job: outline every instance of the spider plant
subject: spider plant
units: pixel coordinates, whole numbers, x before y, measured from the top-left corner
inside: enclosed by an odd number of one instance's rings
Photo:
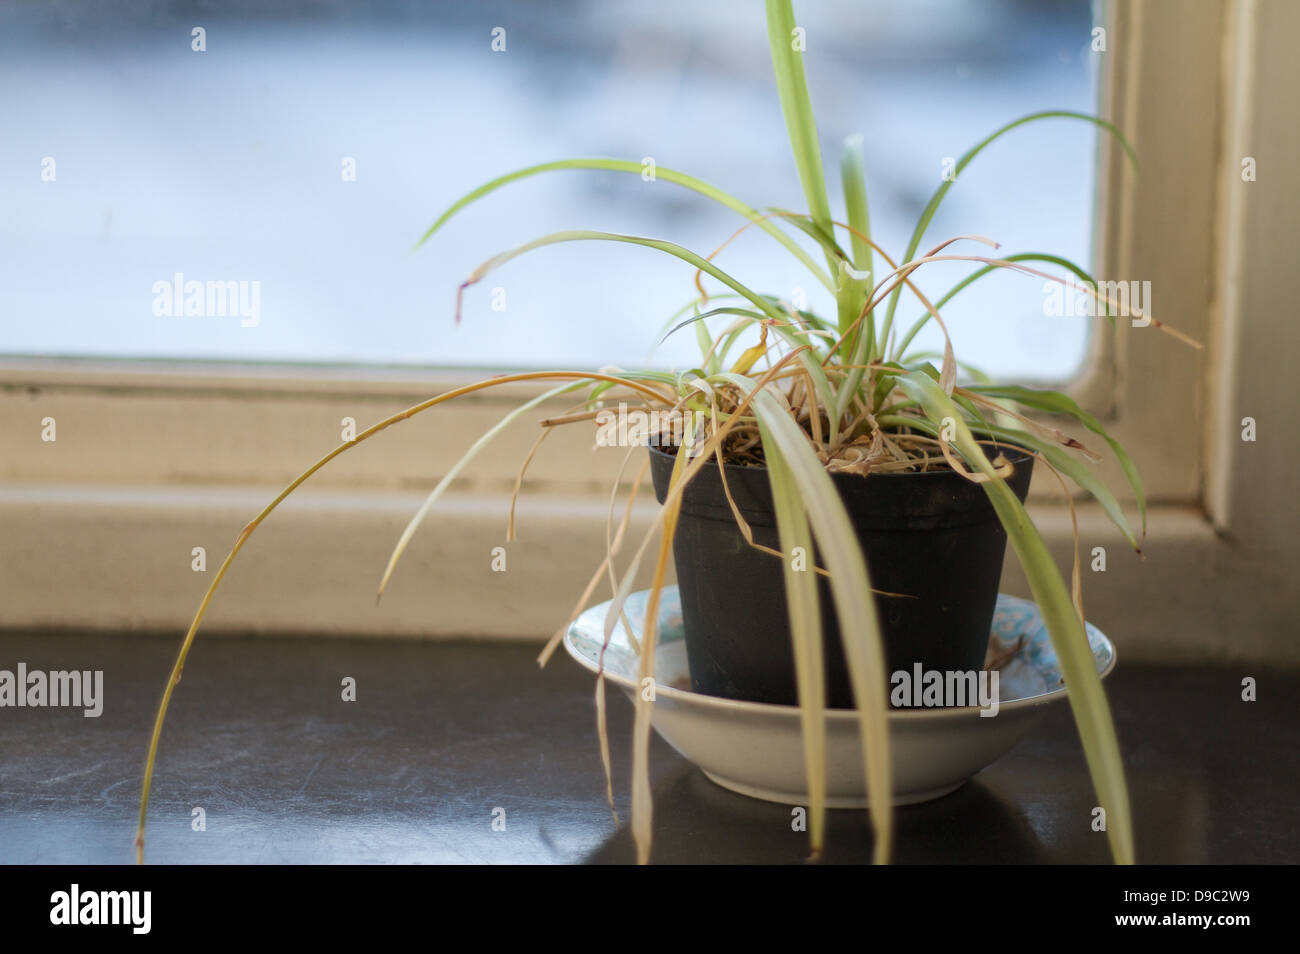
[[[846,205],[843,219],[833,218],[814,118],[790,0],[765,0],[774,75],[808,211],[760,210],[688,174],[659,166],[657,177],[720,203],[785,247],[835,298],[833,320],[756,289],[713,262],[722,247],[707,256],[662,239],[587,230],[554,232],[490,258],[472,272],[457,291],[456,320],[466,290],[518,256],[553,244],[596,241],[633,244],[674,257],[694,269],[697,296],[665,325],[669,332],[691,330],[700,344],[700,364],[684,371],[545,371],[500,375],[443,393],[378,422],[327,453],[297,477],[244,528],[203,596],[164,690],[145,764],[136,847],[142,861],[145,823],[161,728],[182,668],[213,595],[250,536],[283,501],[322,467],[384,429],[470,393],[513,382],[553,382],[553,386],[508,414],[447,471],[402,534],[379,584],[381,596],[416,529],[463,466],[520,415],[564,394],[576,398],[568,413],[543,421],[538,443],[555,427],[593,421],[602,402],[618,397],[646,410],[692,411],[706,422],[700,432],[687,435],[689,453],[677,453],[668,492],[652,526],[619,569],[632,503],[645,475],[642,467],[617,528],[614,517],[623,471],[611,496],[607,548],[569,619],[557,630],[538,660],[544,664],[604,579],[613,593],[604,631],[611,636],[643,563],[654,578],[638,645],[641,678],[654,678],[658,611],[683,491],[701,468],[738,460],[761,464],[768,470],[782,552],[815,546],[828,575],[856,704],[877,862],[891,854],[891,786],[887,721],[887,677],[867,564],[828,472],[951,468],[982,487],[1012,543],[1054,644],[1115,861],[1135,861],[1129,801],[1115,730],[1085,634],[1077,545],[1068,584],[1023,506],[1004,481],[1010,466],[1001,455],[989,459],[979,440],[1019,445],[1059,479],[1089,493],[1139,554],[1147,517],[1141,482],[1131,458],[1099,423],[1063,393],[988,382],[958,385],[958,364],[939,310],[963,289],[998,269],[1065,284],[1092,297],[1113,321],[1116,306],[1084,268],[1045,251],[995,256],[996,242],[973,234],[949,238],[918,254],[933,218],[956,179],[944,180],[927,203],[901,256],[893,258],[871,238],[861,136],[845,141],[839,168]],[[825,828],[825,700],[819,602],[815,577],[783,561],[805,752],[811,853],[821,852]],[[637,693],[633,736],[632,827],[640,862],[650,859],[652,821],[648,763],[653,697]],[[446,209],[416,245],[428,243],[450,219],[476,200],[521,179],[551,171],[580,170],[642,174],[642,163],[612,159],[570,159],[530,166],[485,183]],[[1135,530],[1114,494],[1088,467],[1099,455],[1030,412],[1068,418],[1106,443],[1132,486],[1141,526]],[[1060,119],[1090,123],[1115,136],[1132,160],[1132,148],[1109,122],[1081,113],[1051,109],[1010,121],[971,148],[955,165],[958,175],[990,144],[1026,123]],[[914,271],[944,260],[974,265],[970,275],[932,303],[911,280]],[[944,346],[938,365],[910,350],[918,332],[931,320],[944,332]],[[603,673],[595,685],[599,743],[612,807]],[[905,329],[895,321],[905,291],[919,302],[919,314]],[[1146,314],[1148,324],[1200,347]],[[521,467],[516,495],[537,443]],[[514,539],[512,498],[506,539]],[[740,531],[753,540],[737,511]]]

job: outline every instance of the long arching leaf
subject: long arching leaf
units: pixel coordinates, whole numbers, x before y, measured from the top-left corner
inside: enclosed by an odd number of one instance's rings
[[[697,253],[669,241],[623,234],[589,230],[568,230],[549,234],[497,255],[480,265],[461,285],[461,290],[480,281],[489,273],[514,258],[541,247],[577,241],[604,241],[637,245],[657,250],[673,256],[709,274],[748,300],[772,320],[771,328],[794,346],[805,348],[799,356],[802,365],[812,378],[820,400],[827,407],[835,407],[835,395],[823,368],[812,352],[812,345],[805,333],[791,325],[786,315],[766,296],[760,295]]]
[[[566,170],[603,170],[642,175],[645,170],[641,163],[628,160],[593,158],[576,158],[537,164],[495,178],[460,198],[441,215],[416,243],[416,249],[424,244],[455,214],[473,202],[510,183],[544,172]],[[707,197],[741,215],[777,240],[797,259],[814,274],[820,283],[833,293],[835,288],[832,278],[796,243],[761,213],[726,192],[687,174],[657,165],[654,177],[689,189]]]
[[[793,479],[830,577],[831,589],[858,714],[870,811],[876,839],[874,858],[879,864],[888,860],[891,851],[892,773],[889,757],[887,677],[877,615],[864,556],[843,503],[826,469],[813,451],[805,433],[798,427],[781,401],[767,389],[756,389],[749,379],[739,375],[721,374],[753,398],[753,410],[762,430],[765,457],[780,456]],[[778,482],[783,474],[778,466]]]
[[[1003,258],[1008,262],[1035,261],[1057,265],[1068,270],[1081,280],[1095,287],[1096,282],[1092,275],[1068,259],[1047,253],[1031,252],[1008,255]],[[965,278],[934,303],[936,309],[941,308],[960,292],[981,278],[1001,268],[996,265],[985,265]],[[893,356],[899,360],[905,360],[906,350],[916,335],[932,318],[931,314],[926,310],[910,328],[893,351]]]
[[[1096,793],[1106,817],[1106,829],[1114,858],[1118,863],[1133,864],[1134,854],[1131,811],[1121,754],[1111,715],[1086,634],[1067,587],[1042,538],[1024,508],[1004,480],[997,477],[990,461],[980,449],[957,407],[932,378],[918,371],[898,378],[899,386],[918,402],[933,423],[954,422],[955,444],[965,459],[989,478],[983,487],[1013,545],[1052,640],[1068,690],[1068,696]]]
[[[1017,386],[995,385],[974,385],[967,389],[990,397],[1008,399],[1041,411],[1072,416],[1090,431],[1102,437],[1112,449],[1134,492],[1141,519],[1142,535],[1145,536],[1147,527],[1147,507],[1141,480],[1136,466],[1121,444],[1110,436],[1094,416],[1086,412],[1068,395],[1049,390],[1038,390]]]
[[[1121,132],[1110,122],[1089,114],[1066,110],[1048,110],[1032,113],[1014,120],[996,130],[965,153],[956,163],[952,177],[944,179],[923,210],[910,239],[903,261],[909,261],[913,259],[923,237],[945,196],[962,172],[979,153],[1006,133],[1028,123],[1055,118],[1075,119],[1093,124],[1113,135],[1124,149],[1135,169],[1137,164],[1136,153]],[[902,289],[901,284],[891,296],[880,336],[881,342],[887,342],[895,312]]]

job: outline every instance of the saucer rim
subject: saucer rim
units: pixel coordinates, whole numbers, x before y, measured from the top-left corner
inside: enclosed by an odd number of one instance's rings
[[[735,714],[748,714],[758,716],[797,716],[800,710],[798,706],[726,698],[656,683],[654,695],[691,706],[715,709]],[[929,719],[951,719],[982,712],[979,706],[890,709],[886,716],[892,721],[917,721]],[[1068,687],[1063,683],[1052,690],[999,703],[998,715],[1005,711],[1027,711],[1065,699],[1068,695]],[[580,651],[574,643],[575,634],[583,618],[607,607],[612,600],[587,608],[566,630],[563,642],[566,651],[573,659],[590,672],[600,675],[599,664]],[[1117,652],[1113,641],[1094,625],[1089,624],[1103,642],[1109,654],[1108,662],[1098,670],[1099,680],[1104,680],[1116,666]],[[858,722],[859,714],[857,709],[826,709],[824,714],[830,722]],[[629,693],[636,694],[637,683],[626,676],[606,669],[602,676]],[[1000,593],[999,596],[1007,596],[1038,609],[1033,601]]]

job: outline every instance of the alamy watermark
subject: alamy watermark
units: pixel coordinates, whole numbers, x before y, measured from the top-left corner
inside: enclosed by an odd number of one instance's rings
[[[82,890],[79,884],[73,883],[68,891],[56,891],[51,896],[50,923],[57,926],[102,925],[130,926],[134,934],[148,934],[151,929],[151,890],[113,891]]]
[[[172,281],[160,280],[152,284],[153,296],[152,313],[159,317],[239,317],[241,327],[256,327],[260,322],[260,281],[235,280],[213,281],[185,280],[183,273],[176,272]]]
[[[897,670],[891,676],[890,703],[896,708],[922,707],[958,707],[979,706],[981,718],[997,716],[999,708],[999,672],[995,670],[967,671],[925,670],[919,662],[914,664],[912,670]]]
[[[703,435],[705,416],[702,412],[674,408],[658,409],[630,408],[621,402],[617,409],[603,408],[597,414],[595,420],[598,426],[596,441],[597,446],[669,446],[680,447],[689,442],[691,453],[702,446],[702,442],[696,439]]]
[[[85,718],[98,718],[103,712],[103,671],[28,670],[26,663],[19,662],[16,671],[0,670],[0,707],[81,707]]]
[[[1067,286],[1054,281],[1047,281],[1043,287],[1044,299],[1043,310],[1046,317],[1096,317],[1113,316],[1130,318],[1133,327],[1145,327],[1151,324],[1152,296],[1150,281],[1108,281],[1096,283],[1095,294],[1073,285]]]

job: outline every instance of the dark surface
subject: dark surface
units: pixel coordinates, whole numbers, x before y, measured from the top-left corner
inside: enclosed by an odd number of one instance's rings
[[[591,678],[560,652],[545,671],[536,668],[536,646],[212,637],[198,642],[176,692],[159,759],[149,825],[146,860],[159,863],[624,862],[632,860],[631,839],[606,808],[594,724]],[[1250,669],[1137,668],[1122,662],[1108,685],[1129,770],[1141,861],[1181,863],[1300,862],[1298,675]],[[0,634],[0,669],[103,669],[105,708],[100,719],[84,718],[80,709],[0,709],[0,863],[114,863],[131,861],[140,782],[152,715],[178,640],[136,635]],[[1057,706],[1014,752],[945,799],[897,811],[897,862],[1106,862],[1105,836],[1090,829],[1093,797],[1067,706]],[[716,787],[657,738],[651,754],[655,783],[655,860],[663,862],[801,862],[807,836],[790,830],[791,808],[747,799]],[[866,862],[871,844],[862,812],[831,812],[827,861]],[[631,706],[611,689],[611,738],[620,815],[626,823]],[[1259,702],[1241,702],[1241,679],[1257,678]],[[357,702],[342,702],[340,684],[345,675],[357,680]],[[191,831],[192,808],[205,808],[207,831]],[[492,831],[493,809],[505,809],[506,831]]]

